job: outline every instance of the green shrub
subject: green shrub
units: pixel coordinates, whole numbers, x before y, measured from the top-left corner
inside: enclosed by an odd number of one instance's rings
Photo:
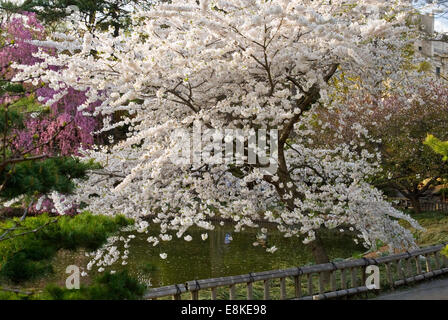
[[[122,216],[111,217],[88,214],[82,214],[70,219],[65,217],[58,222],[57,230],[48,229],[42,233],[41,237],[46,240],[59,243],[60,247],[68,249],[74,249],[78,247],[83,247],[92,250],[99,248],[107,239],[111,234],[116,232],[120,228],[129,224],[131,222]]]
[[[43,297],[46,299],[55,300],[134,300],[141,299],[145,291],[146,287],[130,276],[126,271],[122,271],[115,274],[105,273],[105,274],[94,279],[93,284],[87,287],[82,286],[79,290],[62,288],[54,285],[50,285],[46,287]]]
[[[81,247],[90,250],[96,250],[106,241],[109,236],[116,232],[122,227],[130,224],[132,221],[122,216],[109,217],[107,216],[93,215],[87,212],[72,217],[70,216],[63,216],[55,223],[50,223],[36,233],[31,233],[6,240],[0,242],[0,278],[4,278],[12,281],[16,283],[32,279],[46,274],[52,272],[51,263],[51,259],[59,249],[69,249],[73,250]],[[18,234],[24,230],[33,230],[56,219],[45,214],[34,217],[29,217],[20,223],[21,228],[16,231]],[[1,228],[8,228],[14,225],[9,221],[0,225]]]
[[[52,266],[46,261],[38,260],[34,260],[30,259],[25,252],[18,252],[11,257],[2,267],[0,275],[16,283],[36,278],[36,277],[44,275],[53,271]]]
[[[4,291],[0,289],[0,301],[3,300],[28,300],[29,298],[29,296],[25,294],[16,293],[14,292]]]

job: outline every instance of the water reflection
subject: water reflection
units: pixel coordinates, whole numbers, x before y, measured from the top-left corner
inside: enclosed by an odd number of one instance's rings
[[[269,231],[269,246],[275,245],[278,249],[274,254],[266,253],[266,247],[262,245],[253,246],[258,230],[250,229],[236,234],[231,226],[216,226],[215,230],[208,232],[209,236],[205,241],[201,239],[202,229],[191,229],[187,232],[193,239],[189,242],[173,237],[173,241],[161,242],[155,248],[145,240],[148,236],[159,234],[153,231],[148,234],[136,234],[136,238],[132,239],[127,268],[133,274],[142,279],[151,279],[151,285],[155,287],[185,282],[189,280],[219,277],[276,269],[280,269],[304,265],[312,262],[312,257],[306,246],[297,237],[285,238],[275,229]],[[362,250],[350,240],[341,236],[337,236],[330,239],[323,239],[328,251],[330,258],[349,258],[353,253]],[[164,260],[160,259],[159,254],[165,252],[169,256]]]

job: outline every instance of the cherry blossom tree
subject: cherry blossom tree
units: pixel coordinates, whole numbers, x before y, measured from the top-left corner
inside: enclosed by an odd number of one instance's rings
[[[418,228],[417,223],[385,201],[382,193],[366,182],[379,168],[377,155],[366,150],[359,152],[349,143],[332,148],[317,148],[305,143],[312,133],[312,109],[332,98],[331,79],[342,70],[351,78],[358,79],[363,90],[381,93],[403,68],[404,60],[401,50],[408,45],[406,20],[408,7],[400,2],[335,0],[320,2],[308,0],[280,1],[237,0],[221,1],[175,1],[169,4],[159,4],[148,10],[136,12],[130,32],[85,32],[82,40],[72,35],[56,35],[44,44],[60,51],[56,57],[42,51],[37,55],[43,62],[30,66],[17,66],[24,71],[15,78],[21,80],[31,77],[63,90],[71,87],[86,93],[87,100],[78,108],[84,111],[92,102],[101,101],[92,114],[105,117],[103,132],[122,125],[128,128],[127,139],[109,146],[99,146],[83,154],[102,164],[104,170],[94,172],[86,183],[81,183],[74,200],[86,203],[89,210],[102,214],[122,213],[138,219],[150,217],[152,223],[160,224],[160,234],[147,239],[153,244],[173,238],[170,233],[189,241],[188,228],[194,225],[213,230],[212,217],[229,218],[236,222],[235,231],[257,226],[258,219],[274,222],[286,237],[298,236],[311,246],[317,263],[329,260],[318,238],[327,229],[350,230],[367,247],[375,247],[379,240],[395,249],[415,246],[411,233],[399,225],[397,219],[405,219]],[[206,143],[188,135],[197,128],[224,130],[277,130],[278,139],[269,139],[269,146],[277,145],[279,150],[266,152],[277,170],[270,174],[258,157],[256,163],[231,161],[213,163],[196,161],[176,162],[180,150],[173,134],[183,132],[182,141],[193,148]],[[225,131],[217,140],[238,142],[239,138]],[[240,139],[246,157],[253,145],[248,138]],[[120,122],[112,122],[109,116],[118,111],[125,111]],[[61,66],[56,70],[47,69],[48,65]],[[345,113],[344,104],[336,106]]]
[[[316,135],[322,137],[320,144],[325,146],[354,141],[359,145],[363,145],[372,152],[379,152],[381,159],[380,163],[382,170],[378,172],[372,180],[373,185],[390,192],[399,193],[410,200],[415,212],[420,213],[420,199],[428,195],[428,191],[435,186],[442,183],[442,179],[448,174],[447,165],[434,155],[433,151],[423,143],[428,133],[439,132],[442,139],[448,139],[448,134],[445,129],[448,124],[448,92],[444,80],[438,79],[434,76],[423,72],[414,78],[414,85],[407,90],[389,91],[385,94],[374,96],[367,92],[351,91],[344,97],[347,112],[342,114],[336,109],[329,109],[324,106],[317,108],[316,115],[326,127],[316,125]],[[364,134],[359,134],[359,127],[365,128]]]

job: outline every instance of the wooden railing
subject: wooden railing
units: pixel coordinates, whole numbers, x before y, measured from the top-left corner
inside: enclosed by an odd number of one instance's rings
[[[447,202],[443,202],[437,201],[439,202],[431,201],[420,201],[420,206],[422,211],[436,211],[446,213],[448,213],[448,204]]]
[[[421,211],[424,211],[448,213],[448,202],[423,200],[424,199],[420,200],[420,207]],[[399,208],[412,208],[412,204],[410,200],[399,198],[392,198],[390,199],[394,200],[398,202],[396,206]]]
[[[365,270],[368,265],[377,265],[380,270],[381,289],[385,287],[391,288],[431,278],[448,272],[448,259],[439,253],[446,244],[441,244],[408,252],[375,258],[377,259],[367,258],[334,262],[323,264],[297,267],[281,270],[266,271],[233,276],[209,279],[188,281],[187,283],[167,286],[151,289],[145,294],[144,299],[171,298],[175,300],[186,299],[196,300],[201,299],[228,299],[232,300],[241,299],[295,299],[315,300],[337,298],[369,291],[365,284],[367,275]]]

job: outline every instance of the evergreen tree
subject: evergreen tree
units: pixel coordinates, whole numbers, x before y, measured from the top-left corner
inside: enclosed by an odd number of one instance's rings
[[[37,14],[38,19],[47,24],[51,24],[60,22],[75,13],[79,15],[79,19],[86,23],[90,28],[98,28],[104,30],[111,26],[114,28],[114,32],[118,35],[119,30],[129,25],[130,19],[130,15],[136,5],[141,6],[150,6],[153,1],[149,0],[140,1],[134,0],[25,0],[22,4],[18,4],[13,1],[6,1],[0,4],[0,8],[7,12],[13,13],[28,12],[33,12]]]

